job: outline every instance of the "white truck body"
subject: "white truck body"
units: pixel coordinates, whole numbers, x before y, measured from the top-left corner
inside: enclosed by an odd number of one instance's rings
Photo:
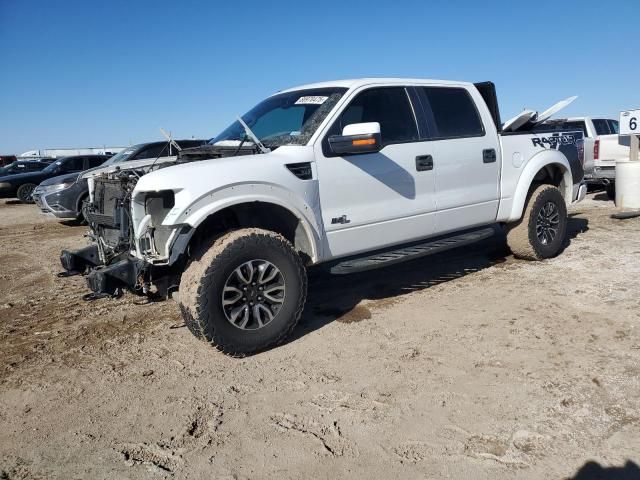
[[[307,85],[289,91],[304,90],[333,86],[349,89],[305,146],[283,146],[271,153],[208,160],[161,169],[143,176],[135,187],[132,205],[134,229],[145,215],[143,199],[148,192],[171,190],[175,193],[175,205],[162,221],[163,226],[178,228],[185,224],[196,229],[209,215],[231,206],[254,201],[270,203],[287,208],[301,221],[310,247],[308,254],[314,264],[476,226],[517,220],[521,217],[528,191],[533,179],[544,166],[555,165],[562,173],[562,191],[568,204],[578,199],[582,171],[573,177],[569,160],[550,143],[533,143],[533,138],[546,139],[544,134],[499,134],[487,106],[473,84],[461,82],[402,79],[365,79]],[[464,88],[474,101],[485,130],[482,136],[401,143],[385,146],[378,154],[333,158],[326,158],[322,150],[322,139],[335,119],[352,99],[366,89],[392,86],[421,86]],[[300,181],[286,169],[287,164],[309,162],[313,171],[313,180]],[[416,172],[416,156],[431,155],[435,161],[433,171]],[[498,161],[483,163],[483,150],[494,150]],[[161,256],[168,261],[171,246],[167,245]],[[334,223],[333,219],[347,217],[348,223]],[[142,251],[135,254],[143,258]]]
[[[180,310],[190,331],[228,354],[244,355],[279,344],[290,334],[303,312],[307,288],[306,267],[323,263],[334,274],[346,274],[391,264],[469,244],[496,234],[496,225],[506,226],[507,242],[516,257],[532,260],[551,258],[563,250],[567,229],[567,205],[585,196],[582,131],[535,133],[530,129],[572,100],[568,99],[540,114],[532,111],[502,127],[493,84],[411,79],[360,79],[308,85],[280,92],[266,99],[204,146],[179,151],[177,164],[149,165],[104,172],[91,177],[91,201],[84,210],[95,242],[82,250],[61,252],[61,263],[69,274],[85,272],[92,295],[117,295],[124,289],[165,298],[179,288]]]

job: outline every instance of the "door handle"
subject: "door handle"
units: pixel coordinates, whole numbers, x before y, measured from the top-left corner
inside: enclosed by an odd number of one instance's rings
[[[495,163],[497,158],[495,149],[486,149],[484,150],[483,151],[483,163]]]
[[[415,160],[416,162],[416,171],[424,171],[433,170],[434,165],[433,162],[433,157],[430,155],[425,155],[421,156],[417,156]]]

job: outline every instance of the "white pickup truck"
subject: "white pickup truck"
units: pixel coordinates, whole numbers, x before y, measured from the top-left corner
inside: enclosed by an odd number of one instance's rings
[[[184,321],[193,333],[231,355],[244,355],[277,345],[293,330],[305,306],[308,267],[323,264],[337,275],[388,265],[464,245],[494,235],[496,225],[504,226],[512,252],[522,259],[538,260],[556,256],[565,243],[568,204],[584,198],[582,132],[531,133],[533,127],[550,116],[528,111],[502,125],[493,84],[411,79],[359,79],[312,84],[282,91],[264,100],[203,147],[180,151],[178,165],[127,169],[94,176],[87,216],[95,243],[81,250],[62,252],[61,260],[67,274],[85,273],[93,296],[118,294],[123,289],[165,297],[177,288]]]
[[[533,130],[537,132],[549,132],[573,130],[582,131],[584,135],[585,159],[584,165],[585,169],[585,181],[590,184],[603,185],[610,199],[615,199],[615,165],[617,161],[629,159],[629,137],[619,137],[619,131],[618,120],[603,118],[581,117],[570,117],[572,118],[548,120],[537,125]]]

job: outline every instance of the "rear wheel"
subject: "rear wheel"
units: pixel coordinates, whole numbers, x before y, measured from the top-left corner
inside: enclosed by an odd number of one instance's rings
[[[180,285],[179,302],[186,325],[196,336],[209,342],[227,354],[240,356],[256,352],[280,344],[292,331],[300,318],[306,298],[307,280],[304,265],[292,245],[283,237],[277,233],[255,228],[249,228],[227,233],[199,252],[183,274]]]
[[[605,190],[608,198],[610,199],[608,200],[615,200],[616,191],[615,188],[615,184],[616,183],[612,182],[605,186]]]
[[[540,185],[530,193],[522,218],[507,229],[507,243],[516,257],[529,260],[540,260],[556,256],[562,248],[566,237],[567,223],[567,212],[564,198],[557,187],[550,185]]]
[[[20,186],[17,190],[16,197],[23,203],[34,203],[34,200],[32,198],[32,194],[37,185],[31,183],[27,183]]]

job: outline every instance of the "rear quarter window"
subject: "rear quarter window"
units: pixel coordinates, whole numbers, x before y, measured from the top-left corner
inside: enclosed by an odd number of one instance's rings
[[[608,120],[602,119],[593,119],[592,121],[595,129],[596,135],[607,135],[613,133],[610,128],[610,124],[609,124]]]

